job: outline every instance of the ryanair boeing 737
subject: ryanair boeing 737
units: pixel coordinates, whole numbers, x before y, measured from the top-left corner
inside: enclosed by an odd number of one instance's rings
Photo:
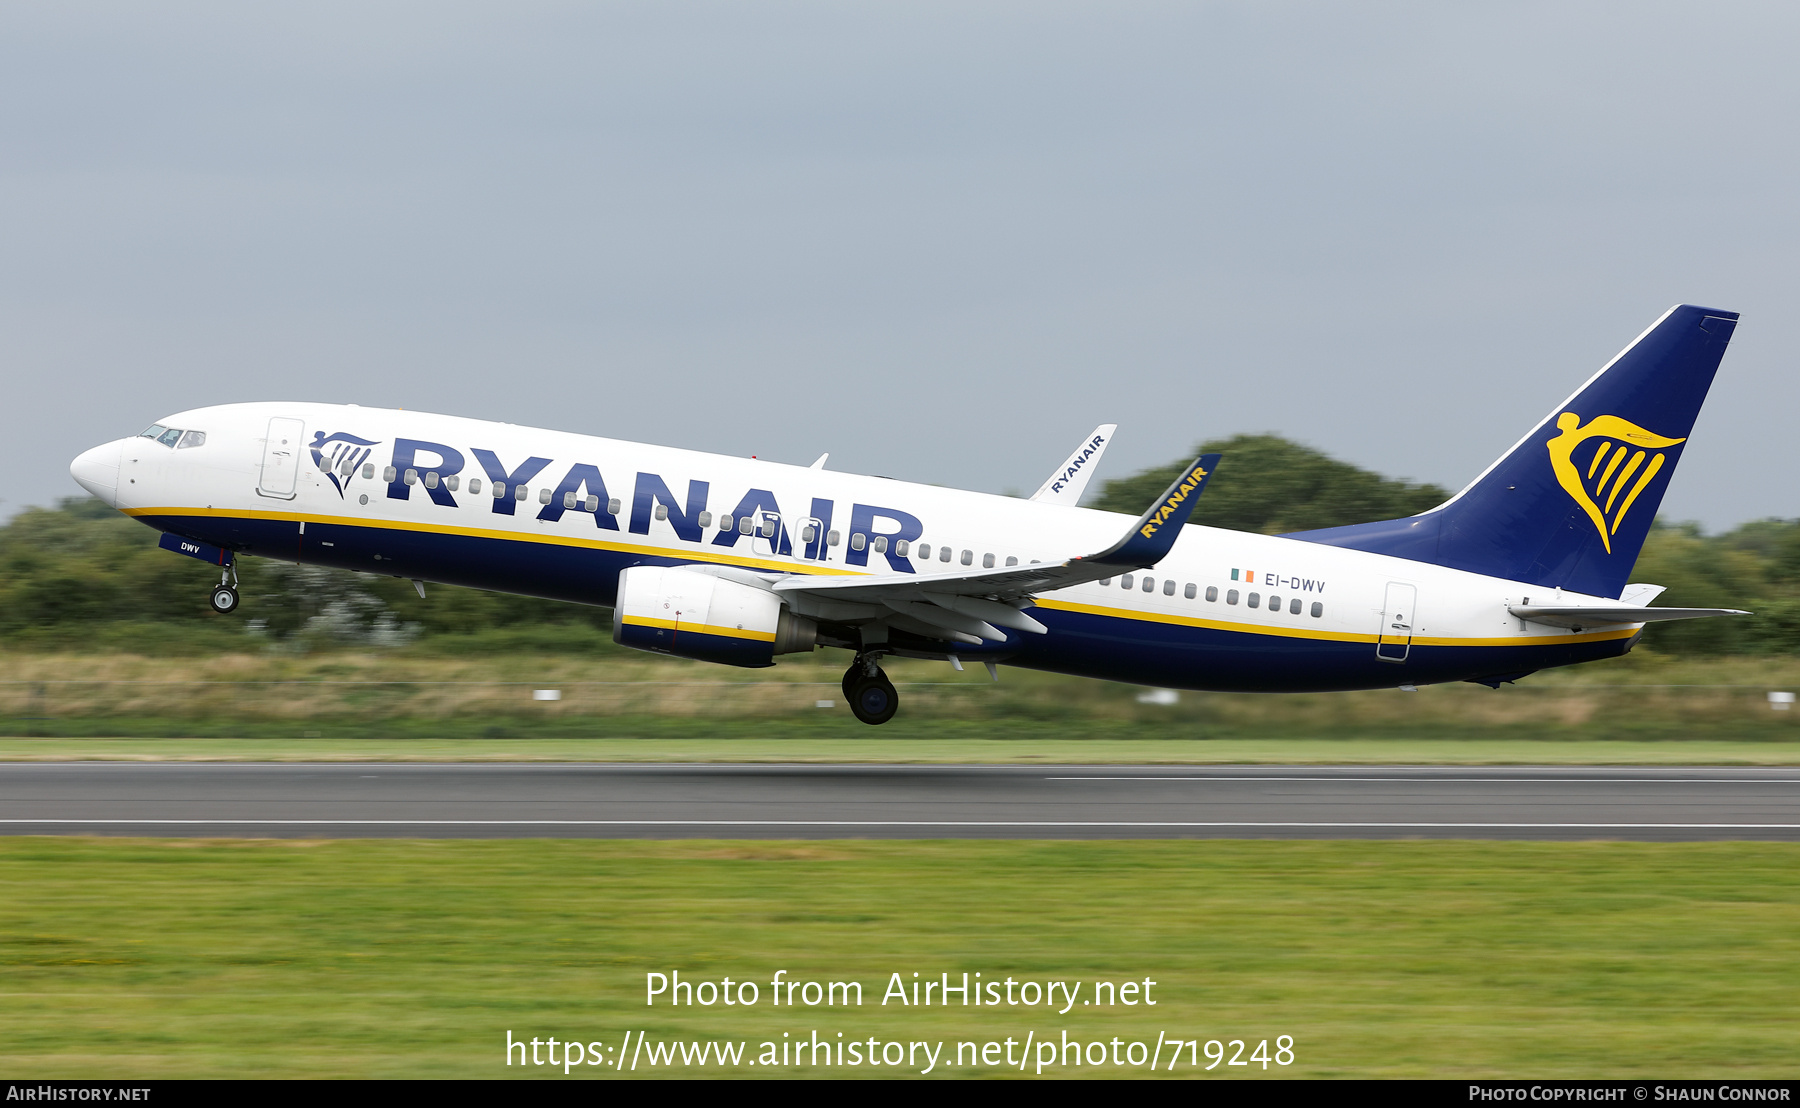
[[[1099,427],[1029,500],[955,490],[803,467],[443,415],[312,403],[242,403],[190,410],[79,455],[70,470],[87,491],[162,533],[162,546],[221,566],[212,606],[223,614],[237,607],[235,557],[253,555],[427,581],[612,607],[615,641],[648,651],[752,668],[825,644],[856,652],[843,686],[856,718],[875,725],[892,718],[898,699],[879,662],[888,656],[999,663],[1184,690],[1328,691],[1471,681],[1497,687],[1538,670],[1626,654],[1649,622],[1742,612],[1647,607],[1661,587],[1627,582],[1737,321],[1737,313],[1675,306],[1460,492],[1435,509],[1408,518],[1267,537],[1187,524],[1220,458],[1197,457],[1139,519],[1076,506],[1114,429]]]

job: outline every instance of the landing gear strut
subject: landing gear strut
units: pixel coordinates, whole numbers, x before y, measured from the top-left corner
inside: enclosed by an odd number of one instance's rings
[[[858,655],[845,674],[842,685],[845,696],[855,717],[865,724],[878,725],[889,721],[897,711],[898,699],[894,686],[879,666],[880,652],[870,651]]]
[[[239,605],[239,594],[236,586],[237,582],[235,565],[226,567],[222,573],[220,583],[211,591],[210,602],[213,610],[219,614],[229,614]]]

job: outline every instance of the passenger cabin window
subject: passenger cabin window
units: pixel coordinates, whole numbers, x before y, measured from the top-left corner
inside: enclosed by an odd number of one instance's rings
[[[827,533],[827,545],[834,548],[840,544],[840,531],[832,530]]]
[[[815,541],[817,531],[815,525],[811,524],[807,524],[802,528],[800,537],[802,542],[810,544]]]
[[[1135,576],[1131,574],[1125,574],[1120,577],[1121,587],[1125,590],[1129,590],[1133,588],[1135,581]]]
[[[743,535],[751,535],[754,531],[754,522],[750,516],[739,517],[738,526],[738,532]]]
[[[589,512],[598,512],[600,502],[597,494],[590,494],[585,498],[584,505],[584,509]]]
[[[547,505],[551,502],[552,490],[547,487],[540,489],[538,497],[540,504]]]
[[[775,537],[779,528],[778,517],[772,516],[768,516],[764,518],[761,529],[762,538],[771,539]]]
[[[896,556],[904,557],[908,556],[909,550],[909,544],[907,540],[896,540],[895,547]]]
[[[991,553],[984,553],[982,561],[983,568],[995,568],[995,556]]]
[[[419,482],[419,477],[416,470],[410,468],[405,471],[404,478],[404,483],[409,486],[415,485]]]
[[[960,561],[962,565],[967,566],[972,565],[973,559],[973,555],[972,551],[965,549],[961,553]]]
[[[374,467],[372,463],[365,463],[362,468],[362,477],[366,480],[374,478]],[[470,486],[470,492],[480,492],[480,480],[478,479],[471,479]]]
[[[424,481],[425,486],[429,489],[433,489],[437,488],[440,482],[438,474],[434,471],[428,471],[425,476]]]
[[[563,500],[563,506],[566,510],[576,508],[576,493],[572,490],[564,491]]]
[[[1112,580],[1111,578],[1104,578],[1097,582],[1101,586],[1106,587],[1110,587]]]
[[[940,562],[947,563],[951,561],[952,555],[952,550],[948,545],[940,546],[939,557]]]
[[[1005,561],[1005,565],[1009,567],[1018,565],[1019,561],[1017,557],[1012,556],[1008,556]]]
[[[920,560],[929,560],[932,555],[932,548],[929,544],[921,542],[917,548],[917,555]]]
[[[517,485],[514,490],[515,499],[522,502],[528,499],[529,492],[528,487],[524,485]]]
[[[1142,591],[1146,593],[1150,593],[1154,591],[1155,585],[1154,579],[1147,575],[1143,580],[1142,587]]]
[[[502,499],[506,497],[507,493],[507,489],[504,482],[496,481],[491,485],[491,494],[494,499]]]
[[[206,436],[204,432],[191,430],[184,433],[177,445],[178,449],[201,447],[205,444]]]
[[[873,545],[873,549],[875,553],[886,553],[888,546],[888,536],[877,536],[874,540]]]
[[[1192,600],[1196,598],[1197,586],[1193,583],[1189,583],[1185,586],[1184,595],[1184,599]]]
[[[1301,614],[1303,603],[1300,598],[1293,598],[1290,602],[1289,614],[1297,616]]]
[[[1313,618],[1321,618],[1323,613],[1323,606],[1321,602],[1313,602],[1310,609],[1310,613]]]
[[[458,490],[460,483],[460,479],[456,474],[448,477],[444,478],[445,485],[450,491],[454,492]]]
[[[1205,600],[1208,602],[1216,602],[1218,598],[1218,588],[1215,586],[1209,586],[1205,592]]]
[[[1172,596],[1176,593],[1177,583],[1173,579],[1169,579],[1164,582],[1162,593],[1167,596]]]
[[[655,505],[653,513],[655,519],[659,521],[667,520],[668,516],[668,506],[659,503]]]
[[[1254,609],[1259,607],[1261,598],[1259,593],[1252,591],[1247,595],[1247,607]]]
[[[384,468],[382,481],[391,483],[396,480],[398,474],[396,468],[392,466],[388,466]]]
[[[1226,603],[1229,605],[1236,605],[1239,600],[1239,594],[1238,590],[1233,589],[1226,592]]]
[[[734,517],[729,514],[722,514],[719,518],[719,524],[721,531],[730,531],[734,529]]]
[[[855,533],[851,536],[850,545],[851,549],[855,551],[860,551],[865,549],[867,541],[866,536],[862,533]]]
[[[609,514],[616,515],[620,512],[622,504],[620,498],[609,498],[607,510]]]
[[[698,525],[702,528],[707,528],[711,526],[713,521],[713,514],[709,511],[702,511],[697,518]]]

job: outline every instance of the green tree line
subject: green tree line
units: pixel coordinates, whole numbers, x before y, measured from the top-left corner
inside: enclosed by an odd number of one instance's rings
[[[0,645],[198,652],[255,644],[393,646],[415,644],[421,648],[610,650],[610,611],[438,585],[421,600],[408,580],[249,558],[239,561],[243,605],[232,617],[215,616],[206,599],[219,570],[158,548],[156,532],[89,498],[71,498],[50,509],[28,508],[0,528]],[[1095,507],[1136,515],[1165,488],[1192,453],[1219,451],[1226,455],[1194,517],[1200,524],[1269,534],[1400,517],[1427,509],[1448,498],[1444,488],[1387,478],[1273,435],[1242,435],[1205,443],[1181,460],[1105,483],[1091,501]],[[1657,523],[1632,578],[1669,586],[1659,605],[1750,608],[1755,616],[1652,626],[1645,644],[1677,652],[1767,654],[1800,651],[1800,520],[1759,520],[1718,535],[1706,535],[1695,525]]]

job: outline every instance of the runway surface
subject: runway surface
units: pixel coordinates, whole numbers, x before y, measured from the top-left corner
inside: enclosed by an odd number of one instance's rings
[[[1492,767],[813,766],[765,765],[0,763],[0,833],[253,837],[1012,838],[1439,838],[1695,840],[1800,840],[1800,769]]]

